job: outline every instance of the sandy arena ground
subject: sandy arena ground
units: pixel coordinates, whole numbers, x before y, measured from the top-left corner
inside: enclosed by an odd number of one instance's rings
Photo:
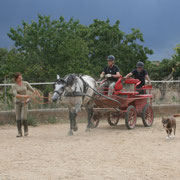
[[[16,127],[8,125],[0,127],[0,180],[10,180],[14,179],[19,180],[55,180],[59,179],[78,180],[148,180],[176,180],[180,180],[180,118],[177,118],[177,136],[170,140],[165,140],[166,134],[161,125],[160,118],[156,118],[153,127],[149,128],[143,127],[140,119],[138,124],[134,130],[127,130],[124,124],[124,120],[121,120],[120,125],[111,128],[105,121],[100,123],[98,128],[91,130],[90,134],[84,131],[86,124],[83,123],[79,124],[79,131],[72,137],[66,136],[70,125],[66,124],[42,125],[36,127],[30,127],[30,137],[16,138]]]

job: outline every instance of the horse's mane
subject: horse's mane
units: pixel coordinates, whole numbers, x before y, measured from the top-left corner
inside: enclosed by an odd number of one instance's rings
[[[72,86],[77,80],[77,78],[75,74],[70,74],[64,77],[65,81],[66,79],[67,86]]]

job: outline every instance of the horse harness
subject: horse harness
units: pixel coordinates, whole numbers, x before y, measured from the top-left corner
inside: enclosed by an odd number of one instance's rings
[[[88,89],[89,88],[93,90],[95,94],[100,95],[98,96],[104,97],[104,98],[109,100],[114,101],[121,105],[121,103],[120,102],[116,100],[111,98],[112,97],[107,97],[104,95],[100,93],[89,85],[87,82],[86,83],[82,77],[82,75],[78,75],[80,76],[76,76],[80,78],[83,83],[83,91],[81,87],[80,88],[81,91],[79,92],[75,91],[77,90],[77,86],[73,92],[65,92],[64,96],[67,97],[82,97],[82,99],[86,98],[84,97],[87,96],[95,100],[99,101],[100,100],[94,97],[95,96],[90,96],[86,94]],[[119,112],[119,108],[116,108],[112,107],[113,108],[118,112]],[[53,91],[56,92],[60,95],[63,95],[61,94],[57,91]],[[111,107],[110,105],[106,103],[103,104],[105,104]]]
[[[82,97],[84,100],[84,98],[86,95],[87,91],[89,87],[88,85],[84,80],[81,75],[76,77],[79,77],[83,84],[83,90],[80,86],[80,92],[76,91],[77,90],[77,86],[73,92],[65,92],[65,96],[68,97]]]

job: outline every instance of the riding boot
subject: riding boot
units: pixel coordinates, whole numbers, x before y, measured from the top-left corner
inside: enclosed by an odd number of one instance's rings
[[[18,134],[16,137],[22,137],[22,129],[21,120],[17,120],[17,124]]]
[[[24,136],[28,136],[28,125],[27,120],[23,120],[24,130]]]

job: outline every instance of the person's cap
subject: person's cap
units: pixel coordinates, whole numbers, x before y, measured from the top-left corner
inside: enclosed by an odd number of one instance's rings
[[[142,62],[138,62],[136,65],[137,69],[138,67],[142,67],[143,68],[144,67],[144,63]]]
[[[114,61],[115,59],[116,58],[112,55],[110,55],[107,57],[107,61]]]

